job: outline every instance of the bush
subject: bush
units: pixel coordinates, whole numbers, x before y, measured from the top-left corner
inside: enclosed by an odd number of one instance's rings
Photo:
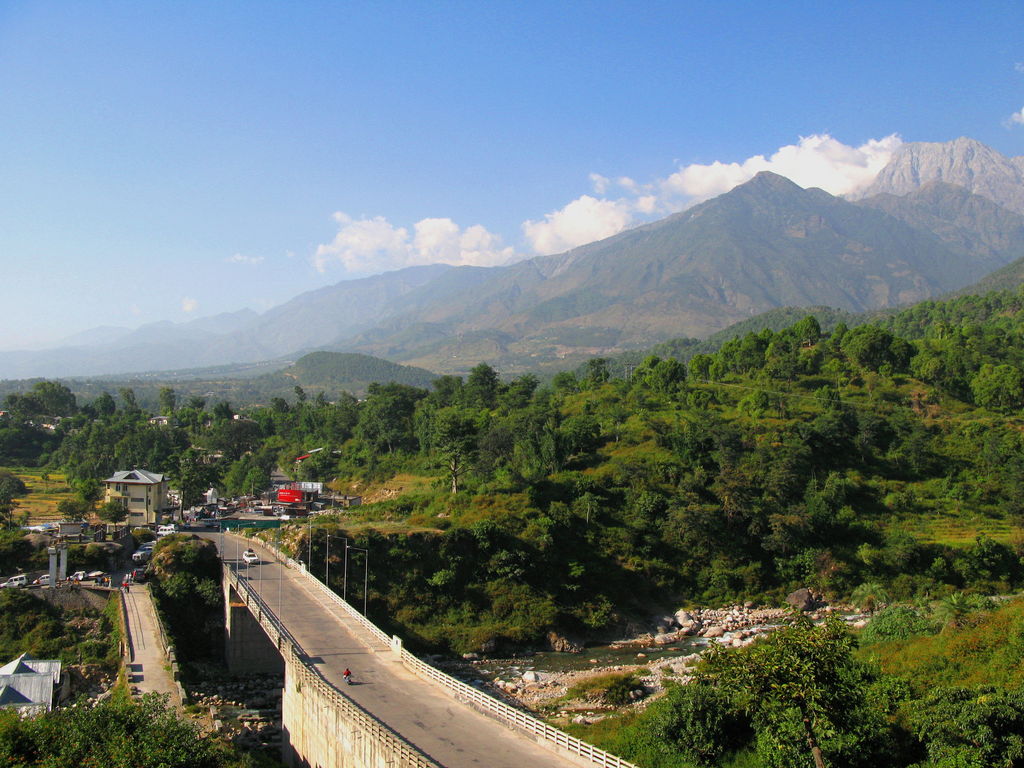
[[[228,763],[226,751],[212,739],[200,737],[196,727],[169,709],[157,694],[146,694],[138,704],[112,698],[93,707],[81,706],[62,708],[23,721],[12,711],[0,712],[0,762],[6,765],[31,766],[133,766],[140,768],[217,768]]]
[[[653,703],[640,717],[636,724],[623,730],[619,747],[626,758],[646,765],[677,765],[677,758],[698,766],[715,766],[727,752],[734,751],[749,743],[753,735],[749,720],[735,708],[729,696],[711,685],[697,682],[684,686],[672,686],[663,698]]]
[[[919,613],[914,609],[906,606],[890,606],[877,613],[859,635],[861,643],[868,644],[891,640],[904,640],[915,636],[931,634],[937,630],[936,624]]]
[[[629,703],[630,699],[630,692],[642,686],[639,680],[631,673],[611,674],[594,676],[583,680],[569,688],[566,695],[567,698],[598,698],[608,704],[619,706]]]

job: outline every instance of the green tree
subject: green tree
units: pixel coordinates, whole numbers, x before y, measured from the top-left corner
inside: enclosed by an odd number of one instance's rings
[[[175,412],[177,401],[175,390],[170,387],[161,387],[159,391],[158,398],[160,413],[166,416],[172,416]]]
[[[826,763],[821,744],[822,736],[844,731],[844,718],[865,703],[866,684],[857,672],[852,655],[855,642],[839,618],[831,617],[817,627],[807,616],[799,615],[792,624],[739,651],[716,647],[709,653],[703,678],[740,697],[743,706],[754,718],[756,728],[780,743],[792,742],[793,735],[787,728],[790,713],[795,713],[800,726],[800,735],[817,768],[825,768]]]
[[[1024,375],[1019,368],[1009,365],[998,365],[984,364],[969,384],[978,405],[1005,413],[1024,407]]]
[[[491,408],[495,406],[500,388],[500,383],[497,371],[486,363],[480,363],[470,371],[464,389],[467,405],[483,408]]]
[[[117,524],[123,522],[127,516],[127,509],[120,502],[112,500],[102,505],[98,512],[99,517],[105,521]]]
[[[113,397],[108,392],[104,392],[93,400],[91,405],[96,414],[101,417],[113,415],[116,411],[116,403]]]
[[[822,333],[820,325],[816,318],[812,315],[808,315],[793,326],[793,331],[796,336],[799,343],[805,345],[812,345],[818,342]]]
[[[929,760],[927,765],[954,768],[986,768],[998,766],[1012,767],[1024,764],[1024,692],[982,687],[977,689],[961,688],[943,688],[931,692],[910,708],[910,724],[913,734],[925,744]]]
[[[449,475],[451,493],[456,494],[459,489],[459,480],[471,465],[477,449],[478,429],[472,413],[455,408],[443,408],[434,414],[432,442],[435,451],[443,460]]]
[[[194,505],[200,500],[208,488],[216,482],[218,473],[215,467],[205,461],[205,457],[197,450],[190,448],[179,455],[176,477],[181,497],[181,502],[183,507]]]
[[[224,765],[228,756],[212,739],[202,737],[194,724],[182,718],[157,694],[146,694],[137,703],[121,697],[114,697],[91,706],[62,707],[30,719],[20,719],[14,710],[0,711],[0,761],[6,765],[45,768],[61,766],[131,766],[135,768],[217,768]]]
[[[665,696],[651,704],[633,727],[627,729],[620,739],[627,758],[647,764],[680,756],[690,765],[715,767],[726,753],[742,747],[752,736],[749,720],[740,714],[728,695],[718,688],[705,682],[694,682],[687,685],[670,687]]]

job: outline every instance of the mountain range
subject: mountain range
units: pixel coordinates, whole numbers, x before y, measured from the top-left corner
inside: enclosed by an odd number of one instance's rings
[[[900,305],[955,291],[995,273],[1001,285],[1024,276],[1024,215],[1024,158],[1007,158],[978,142],[963,137],[949,143],[904,143],[870,186],[850,200],[816,189],[804,189],[783,177],[766,172],[720,196],[672,216],[557,255],[537,257],[504,267],[422,266],[332,285],[301,295],[260,315],[247,310],[181,324],[157,323],[134,330],[104,328],[84,333],[56,349],[0,353],[0,377],[91,375],[175,369],[281,359],[281,368],[302,353],[317,349],[368,354],[441,372],[461,373],[484,360],[506,372],[570,366],[589,356],[614,354],[680,336],[701,337],[776,307],[823,305],[856,312]]]

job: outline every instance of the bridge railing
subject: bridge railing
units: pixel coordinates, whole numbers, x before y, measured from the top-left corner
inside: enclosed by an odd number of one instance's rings
[[[231,585],[286,660],[290,661],[299,683],[304,687],[312,687],[322,697],[327,700],[370,739],[387,744],[389,754],[398,759],[398,764],[412,768],[443,768],[386,725],[346,696],[335,686],[323,677],[319,670],[309,662],[299,643],[257,592],[249,588],[248,580],[241,577],[225,563],[224,570]]]
[[[510,727],[524,731],[572,754],[582,757],[603,768],[637,768],[634,764],[568,734],[523,711],[509,705],[426,663],[401,646],[401,642],[395,638],[396,642],[329,587],[309,572],[305,565],[286,556],[274,544],[258,539],[251,540],[275,552],[279,560],[303,574],[325,596],[343,609],[349,617],[358,622],[383,644],[400,648],[401,662],[416,675],[441,686],[457,699],[468,704]]]

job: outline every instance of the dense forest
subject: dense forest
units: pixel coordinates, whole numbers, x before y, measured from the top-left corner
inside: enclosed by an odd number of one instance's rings
[[[882,602],[944,601],[969,611],[983,595],[1013,592],[1024,582],[1024,420],[1024,294],[1005,292],[923,304],[854,328],[840,320],[826,333],[814,316],[725,340],[717,350],[689,347],[675,356],[651,354],[624,369],[598,358],[543,385],[531,374],[505,381],[487,364],[477,365],[466,378],[443,376],[426,389],[392,382],[372,384],[364,398],[309,396],[300,386],[266,406],[243,409],[161,389],[158,407],[171,423],[153,424],[128,387],[81,402],[66,385],[48,380],[6,398],[0,426],[0,464],[60,467],[77,490],[82,512],[97,500],[98,480],[130,465],[168,473],[189,504],[212,482],[231,495],[265,488],[275,467],[340,489],[388,488],[387,500],[323,517],[305,542],[305,525],[292,528],[286,543],[318,562],[326,556],[324,532],[341,533],[369,550],[369,614],[418,648],[461,652],[538,644],[551,629],[583,639],[610,636],[658,611],[690,604],[726,604],[746,600],[779,603],[792,588],[809,587],[831,599]],[[865,668],[841,635],[824,637],[833,653],[865,732],[894,712],[868,705],[891,680]],[[860,750],[863,757],[890,750],[894,766],[927,759],[924,737],[905,724],[899,732],[873,731],[907,743]],[[750,738],[769,720],[777,737],[779,711],[746,712]],[[850,744],[827,737],[824,754],[849,754]],[[7,491],[0,508],[17,520],[17,494]],[[711,706],[691,699],[705,689],[694,688],[680,707]],[[905,615],[897,633],[918,626]],[[1000,697],[1017,688],[1001,680]],[[929,765],[996,764],[940,761]]]

